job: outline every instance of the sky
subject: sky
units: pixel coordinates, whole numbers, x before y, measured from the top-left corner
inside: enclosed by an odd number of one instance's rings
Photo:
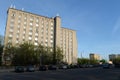
[[[120,0],[0,0],[0,35],[2,35],[4,36],[5,29],[7,16],[7,10],[11,5],[15,5],[16,10],[17,9],[21,9],[24,8],[24,12],[25,11],[41,15],[51,17],[55,17],[58,13],[61,18],[62,22],[62,27],[70,28],[71,29],[76,30],[77,34],[78,50],[78,57],[82,57],[89,58],[89,54],[91,53],[95,53],[100,55],[102,59],[108,59],[108,55],[111,54],[119,54],[120,52],[120,10]]]

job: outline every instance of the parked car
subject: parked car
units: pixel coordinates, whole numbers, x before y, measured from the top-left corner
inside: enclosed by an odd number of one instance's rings
[[[105,63],[105,65],[104,63],[102,67],[107,69],[115,67],[114,66],[114,64]]]
[[[91,64],[88,65],[89,68],[93,68],[95,66]]]
[[[71,66],[69,65],[67,65],[67,69],[71,69]]]
[[[78,66],[81,68],[88,68],[88,65],[86,64],[82,64]]]
[[[115,68],[120,68],[120,64],[115,64]]]
[[[48,70],[57,70],[59,68],[55,65],[49,65],[48,68]]]
[[[15,66],[15,72],[24,72],[24,67],[22,66]]]
[[[44,71],[48,70],[48,66],[46,65],[41,65],[39,68],[40,71]]]
[[[35,70],[34,66],[27,66],[26,71],[30,72],[34,72]]]
[[[67,69],[69,67],[66,65],[59,65],[59,69]]]

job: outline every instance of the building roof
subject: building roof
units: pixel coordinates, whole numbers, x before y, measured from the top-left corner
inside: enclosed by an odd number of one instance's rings
[[[39,16],[51,19],[54,19],[56,17],[49,17],[37,14],[29,12],[26,11],[13,8],[9,8],[8,10],[11,9],[23,12],[28,13],[30,14]]]
[[[75,30],[63,27],[60,28],[71,30],[73,31],[77,31]]]

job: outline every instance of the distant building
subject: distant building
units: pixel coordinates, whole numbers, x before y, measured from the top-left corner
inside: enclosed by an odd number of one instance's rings
[[[0,44],[3,45],[4,43],[4,37],[0,35]]]
[[[90,60],[100,60],[100,55],[92,53],[90,53],[89,58],[90,56]]]
[[[109,56],[109,60],[112,61],[112,60],[117,58],[120,57],[120,54],[110,54]]]
[[[53,17],[50,18],[50,17],[43,16],[36,14],[28,12],[25,11],[12,8],[9,8],[7,12],[8,14],[7,22],[6,27],[5,38],[4,45],[7,45],[8,43],[12,43],[12,45],[18,45],[19,43],[23,43],[25,41],[32,42],[36,47],[39,43],[40,44],[47,47],[51,47],[55,49],[56,46],[60,47],[63,51],[64,58],[63,61],[68,63],[69,64],[73,63],[77,63],[77,44],[76,31],[71,29],[63,28],[61,25],[61,18],[59,16]]]

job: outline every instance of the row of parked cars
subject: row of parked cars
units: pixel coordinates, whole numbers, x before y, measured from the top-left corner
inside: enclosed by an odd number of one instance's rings
[[[69,69],[82,68],[87,68],[100,67],[98,65],[94,65],[88,64],[90,65],[86,64],[82,64],[84,65],[42,65],[38,67],[35,67],[31,65],[26,67],[24,66],[16,66],[15,68],[15,72],[23,72],[27,71],[28,72],[41,71],[52,70],[63,69],[67,70],[65,69]]]
[[[68,69],[68,66],[66,65],[57,66],[55,65],[42,65],[38,67],[35,67],[31,65],[29,66],[24,67],[26,66],[15,66],[15,72],[26,72],[24,71],[28,72],[41,71],[51,70],[64,69]]]

